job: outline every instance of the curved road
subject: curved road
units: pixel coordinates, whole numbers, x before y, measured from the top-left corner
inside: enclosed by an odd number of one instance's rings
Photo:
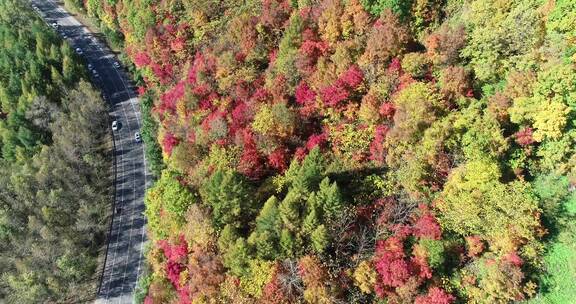
[[[118,120],[120,127],[114,132],[115,178],[115,207],[117,211],[113,217],[109,236],[104,269],[98,292],[96,303],[133,303],[133,293],[143,262],[143,245],[146,240],[145,231],[144,205],[143,201],[147,183],[151,181],[145,163],[143,144],[135,141],[134,134],[139,131],[141,123],[138,101],[133,87],[126,74],[119,65],[115,66],[116,58],[106,46],[95,38],[83,25],[63,8],[51,0],[32,0],[42,18],[49,24],[56,22],[59,26],[59,34],[67,36],[68,43],[75,49],[80,48],[85,61],[91,64],[100,76],[91,73],[92,82],[101,89],[104,97],[110,104],[109,114],[112,120]]]

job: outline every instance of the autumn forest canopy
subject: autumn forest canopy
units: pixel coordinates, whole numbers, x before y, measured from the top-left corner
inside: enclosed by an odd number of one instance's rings
[[[92,20],[122,53],[139,89],[147,162],[157,179],[145,198],[148,235],[147,270],[137,289],[137,300],[144,303],[389,303],[443,304],[458,303],[571,303],[576,297],[576,4],[571,0],[222,0],[64,0],[67,8]],[[67,95],[53,87],[27,86],[40,71],[67,87],[82,77],[68,71],[67,48],[51,46],[33,34],[6,34],[14,29],[0,27],[0,43],[16,40],[36,47],[36,53],[23,47],[29,67],[6,61],[21,58],[0,47],[0,146],[4,163],[42,163],[42,145],[57,145],[56,130],[38,124],[34,114],[39,102]],[[0,254],[13,241],[5,207],[0,204]],[[25,290],[8,276],[0,282],[0,293]],[[35,168],[23,164],[18,177],[9,180],[17,186]],[[50,281],[40,284],[48,289],[39,298],[58,293]],[[86,157],[72,160],[97,169]],[[91,271],[82,269],[60,274],[70,276]],[[26,79],[9,69],[27,69]],[[14,273],[23,272],[22,264],[14,262]],[[92,247],[82,243],[86,257]],[[54,252],[59,262],[66,253]],[[0,6],[0,22],[6,13]]]

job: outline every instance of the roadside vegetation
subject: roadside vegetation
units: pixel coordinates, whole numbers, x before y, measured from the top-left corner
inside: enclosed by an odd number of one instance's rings
[[[0,0],[0,101],[0,303],[65,303],[88,301],[94,298],[98,281],[97,273],[100,269],[98,258],[106,236],[111,195],[110,188],[111,165],[107,108],[97,91],[88,83],[83,63],[66,43],[34,13],[26,2],[18,0]]]

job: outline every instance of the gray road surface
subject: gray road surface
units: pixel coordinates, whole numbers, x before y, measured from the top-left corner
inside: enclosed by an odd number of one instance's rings
[[[140,131],[141,118],[137,95],[124,70],[114,65],[117,60],[110,50],[93,35],[76,19],[63,8],[51,0],[32,0],[39,13],[49,25],[57,21],[59,35],[66,35],[68,42],[75,51],[79,47],[86,62],[91,65],[98,75],[90,72],[92,81],[102,92],[110,107],[111,120],[117,120],[121,127],[114,133],[115,173],[115,212],[112,222],[104,271],[96,303],[133,303],[133,291],[143,265],[143,244],[146,240],[145,231],[144,205],[143,200],[147,184],[151,181],[145,162],[142,143],[135,141],[135,133]]]

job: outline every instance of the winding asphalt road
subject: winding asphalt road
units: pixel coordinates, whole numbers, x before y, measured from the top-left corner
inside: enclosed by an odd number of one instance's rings
[[[151,180],[145,163],[143,144],[136,141],[134,135],[140,130],[141,118],[137,95],[126,73],[118,64],[115,68],[116,59],[112,52],[91,33],[76,19],[63,8],[51,0],[32,0],[31,2],[38,8],[38,12],[48,24],[58,23],[60,36],[66,35],[68,42],[75,51],[79,47],[85,60],[100,76],[90,73],[93,83],[101,89],[104,97],[110,104],[109,114],[112,120],[117,120],[120,126],[114,133],[115,173],[115,190],[114,215],[112,221],[103,273],[98,292],[96,303],[133,303],[133,292],[143,264],[143,245],[145,241],[144,195],[148,184]]]

